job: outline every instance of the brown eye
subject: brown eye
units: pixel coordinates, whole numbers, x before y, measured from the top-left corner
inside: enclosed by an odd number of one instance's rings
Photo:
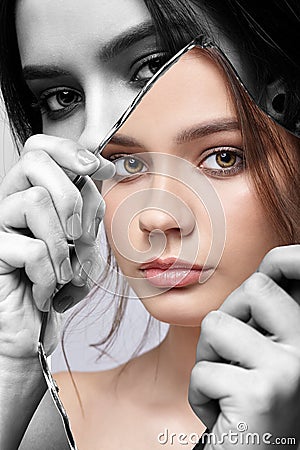
[[[237,174],[244,170],[245,166],[245,160],[243,151],[240,149],[232,147],[218,147],[220,148],[211,149],[204,153],[210,153],[201,161],[200,167],[203,171],[209,175],[219,177],[228,176],[232,176]]]
[[[235,165],[237,159],[237,155],[231,152],[221,152],[216,155],[216,161],[218,165],[222,168],[229,168]]]

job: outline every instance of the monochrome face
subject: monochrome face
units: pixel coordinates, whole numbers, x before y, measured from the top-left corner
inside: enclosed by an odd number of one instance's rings
[[[104,149],[102,155],[116,164],[116,177],[103,183],[102,193],[106,202],[105,228],[109,243],[127,280],[150,313],[157,318],[168,323],[191,326],[199,325],[202,319],[210,310],[217,309],[229,294],[254,272],[264,255],[279,242],[270,224],[252,185],[244,155],[243,143],[236,112],[223,74],[211,58],[198,49],[193,49],[183,57],[157,81],[132,114]]]
[[[150,14],[141,0],[128,0],[120,2],[119,0],[53,0],[17,0],[16,23],[19,47],[24,76],[37,101],[37,106],[42,109],[43,133],[72,139],[91,149],[95,149],[113,125],[129,105],[145,83],[153,74],[166,58],[165,52],[157,43]]]

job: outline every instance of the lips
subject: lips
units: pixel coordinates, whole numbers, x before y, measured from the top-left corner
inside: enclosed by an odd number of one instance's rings
[[[141,265],[140,269],[143,273],[144,277],[153,285],[157,287],[166,288],[182,287],[198,283],[201,275],[204,271],[211,270],[202,266],[189,263],[189,262],[173,258],[169,258],[165,259],[158,259]]]

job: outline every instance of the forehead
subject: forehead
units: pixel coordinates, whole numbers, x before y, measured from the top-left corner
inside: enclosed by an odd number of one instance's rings
[[[151,16],[142,0],[17,0],[16,9],[16,24],[21,57],[25,58],[33,54],[43,60],[46,52],[58,55],[66,50],[88,51],[96,40],[100,46],[128,29],[151,21]]]

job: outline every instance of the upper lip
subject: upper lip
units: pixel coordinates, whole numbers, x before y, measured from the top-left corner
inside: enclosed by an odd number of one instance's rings
[[[201,266],[197,264],[193,264],[189,262],[172,257],[164,259],[157,259],[141,264],[140,268],[141,270],[152,269],[159,269],[166,270],[170,268],[175,269],[180,269],[199,270],[203,270],[203,266]]]

